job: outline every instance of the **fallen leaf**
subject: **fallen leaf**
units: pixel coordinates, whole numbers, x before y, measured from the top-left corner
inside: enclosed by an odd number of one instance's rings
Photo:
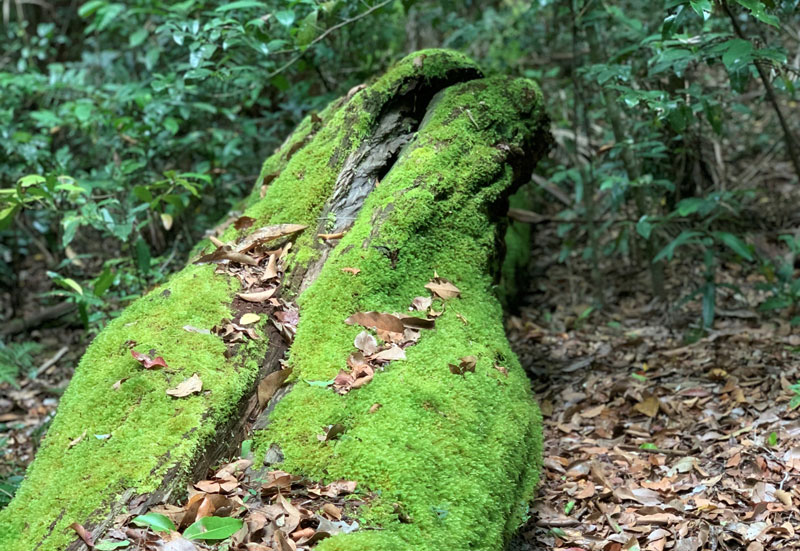
[[[424,287],[428,289],[436,296],[443,299],[456,298],[460,296],[460,290],[454,285],[444,278],[435,277]]]
[[[244,293],[237,293],[237,296],[243,300],[250,302],[258,303],[263,302],[271,298],[276,292],[277,288],[272,288],[267,290],[258,292]]]
[[[371,414],[377,412],[382,406],[383,405],[379,403],[375,403],[370,407],[369,412]]]
[[[250,312],[251,313],[246,313],[241,316],[239,323],[242,325],[248,325],[259,322],[261,318],[258,314]]]
[[[325,515],[329,518],[337,520],[341,520],[342,516],[342,510],[334,504],[328,502],[323,505],[322,510]]]
[[[307,228],[305,225],[289,224],[279,224],[260,228],[251,233],[234,246],[234,250],[238,253],[243,253],[248,251],[261,244],[277,239],[297,233]]]
[[[80,523],[75,522],[69,525],[77,533],[80,538],[90,549],[94,547],[93,537],[92,537],[91,533],[86,530]]]
[[[400,318],[394,315],[370,311],[372,312],[357,312],[346,319],[345,323],[349,325],[360,325],[364,327],[399,333],[403,333],[405,326]]]
[[[392,345],[389,349],[383,350],[371,357],[375,360],[385,361],[406,360],[405,350],[396,345]]]
[[[188,396],[192,394],[199,393],[202,389],[202,381],[196,373],[189,378],[178,384],[175,388],[169,389],[165,392],[169,395],[176,398],[180,398]]]
[[[235,229],[240,230],[247,229],[252,226],[256,219],[252,217],[248,216],[241,216],[236,219],[233,223]]]
[[[160,356],[153,358],[145,354],[140,353],[132,349],[131,350],[131,355],[146,369],[151,369],[155,367],[162,367],[166,368],[168,367],[164,359]]]
[[[84,429],[83,433],[73,440],[69,442],[68,447],[68,449],[70,449],[79,443],[86,435],[88,431]]]
[[[463,375],[468,372],[474,372],[477,360],[476,356],[467,356],[460,359],[459,365],[449,364],[450,371],[454,374]]]
[[[353,275],[357,275],[359,274],[361,270],[357,268],[347,267],[343,268],[342,267],[342,272],[349,273]]]
[[[377,341],[373,335],[366,331],[361,331],[356,337],[354,341],[355,347],[360,350],[363,354],[368,356],[374,354],[378,349]]]
[[[292,368],[287,368],[271,373],[262,379],[259,384],[257,390],[257,397],[260,408],[264,408],[275,393],[283,384],[292,372]]]
[[[270,255],[268,263],[262,275],[262,281],[266,281],[272,279],[277,278],[279,274],[277,261],[278,255],[274,253]]]
[[[432,302],[432,297],[424,297],[420,296],[414,298],[411,305],[413,309],[420,311],[426,311],[431,306]]]
[[[652,418],[655,417],[659,410],[659,405],[660,403],[658,398],[654,396],[649,396],[634,406],[633,410],[634,409],[647,416]]]

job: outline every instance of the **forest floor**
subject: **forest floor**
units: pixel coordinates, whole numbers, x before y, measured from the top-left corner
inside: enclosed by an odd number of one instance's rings
[[[700,306],[695,301],[681,301],[692,281],[702,281],[700,263],[676,262],[668,267],[669,296],[675,301],[667,305],[652,300],[645,271],[621,266],[606,271],[604,309],[589,310],[588,268],[577,260],[566,266],[556,262],[559,241],[552,228],[537,228],[537,246],[530,276],[531,288],[521,310],[507,319],[508,335],[530,376],[546,422],[543,479],[528,522],[521,530],[512,547],[519,550],[681,551],[739,549],[756,550],[800,547],[800,518],[796,506],[800,501],[800,414],[788,407],[794,393],[790,387],[800,379],[800,337],[785,318],[755,314],[753,307],[761,298],[753,285],[761,276],[746,274],[740,264],[722,265],[718,278],[738,284],[740,292],[720,290],[716,324],[705,336],[699,332]],[[82,327],[38,329],[23,337],[43,345],[32,367],[37,377],[23,379],[17,389],[4,386],[0,395],[0,494],[7,476],[21,473],[29,461],[85,346]]]
[[[587,266],[573,265],[572,271],[554,261],[558,243],[548,243],[548,232],[540,232],[531,293],[523,310],[508,319],[508,334],[524,366],[529,370],[544,418],[545,441],[543,478],[528,521],[514,543],[517,550],[687,551],[744,549],[748,551],[800,548],[800,414],[788,406],[795,393],[789,387],[800,380],[800,336],[784,318],[758,315],[752,306],[764,299],[754,285],[761,276],[744,273],[740,264],[722,266],[720,280],[738,284],[739,291],[719,294],[715,327],[703,336],[699,333],[700,303],[681,300],[693,282],[703,281],[701,261],[669,265],[669,294],[676,302],[666,305],[651,300],[646,273],[621,269],[607,280],[605,307],[587,315]]]

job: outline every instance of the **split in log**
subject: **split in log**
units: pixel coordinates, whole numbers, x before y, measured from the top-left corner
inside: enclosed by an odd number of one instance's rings
[[[204,477],[210,467],[236,455],[243,439],[253,436],[255,464],[248,474],[255,479],[276,468],[317,481],[349,480],[358,482],[360,530],[327,538],[315,547],[321,551],[499,549],[519,524],[538,477],[541,449],[541,420],[526,378],[504,335],[501,306],[494,292],[500,277],[508,195],[525,180],[550,144],[540,91],[525,79],[483,78],[475,64],[457,52],[430,50],[410,55],[380,79],[307,118],[265,165],[244,213],[218,235],[219,248],[205,241],[197,250],[199,260],[135,303],[96,338],[79,364],[42,446],[14,500],[0,515],[0,550],[9,551],[84,549],[71,524],[80,523],[97,540],[124,515],[139,514],[160,503],[180,501],[187,483]],[[286,384],[271,396],[260,382],[284,367],[293,369]],[[340,239],[319,239],[319,234],[342,234]],[[408,312],[412,302],[422,311]]]

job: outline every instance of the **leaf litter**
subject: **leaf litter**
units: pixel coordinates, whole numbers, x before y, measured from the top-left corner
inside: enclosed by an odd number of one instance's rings
[[[669,319],[659,320],[643,301],[629,299],[609,311],[607,326],[597,322],[590,328],[576,323],[578,316],[562,306],[546,317],[529,310],[508,320],[508,334],[524,365],[528,365],[544,419],[544,468],[531,519],[516,538],[532,548],[577,551],[672,551],[800,549],[800,415],[789,407],[793,384],[800,376],[800,338],[782,324],[742,318],[721,319],[705,337],[688,346]],[[547,300],[559,301],[556,291]]]

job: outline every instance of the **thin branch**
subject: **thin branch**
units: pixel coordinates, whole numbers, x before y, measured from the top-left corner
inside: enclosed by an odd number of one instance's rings
[[[391,3],[394,0],[385,0],[374,5],[364,12],[354,17],[346,19],[328,29],[310,43],[308,45],[305,50],[299,53],[288,61],[283,65],[268,75],[267,79],[273,78],[301,59],[308,49],[323,40],[332,33],[341,28],[347,25],[357,21],[369,15],[373,12]]]

